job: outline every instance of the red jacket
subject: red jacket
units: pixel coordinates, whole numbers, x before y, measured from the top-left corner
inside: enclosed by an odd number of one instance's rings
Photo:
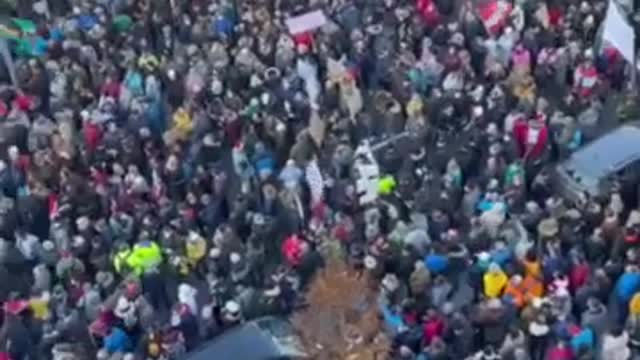
[[[572,360],[574,359],[574,355],[570,347],[567,346],[561,347],[556,346],[556,347],[551,348],[548,353],[546,359],[549,360]]]
[[[570,289],[574,292],[585,284],[589,278],[590,274],[590,269],[589,264],[583,263],[574,266],[571,270],[569,275],[570,279]]]
[[[518,121],[514,126],[513,133],[515,139],[516,139],[521,157],[529,159],[534,159],[542,155],[546,147],[548,136],[548,129],[546,125],[542,125],[537,129],[538,133],[535,139],[531,138],[536,134],[529,133],[532,129],[526,121]]]
[[[83,134],[85,143],[90,153],[94,152],[97,148],[102,138],[102,131],[100,127],[96,124],[90,122],[86,122],[83,127]]]
[[[101,91],[102,95],[116,99],[119,99],[121,91],[121,86],[119,82],[115,81],[111,81],[103,85]]]
[[[422,16],[425,22],[430,28],[434,28],[441,23],[441,17],[439,11],[436,6],[433,0],[417,0],[417,9]]]
[[[599,79],[599,75],[597,70],[594,65],[581,64],[576,70],[574,76],[575,90],[578,96],[586,98],[592,95],[597,84]]]
[[[553,27],[555,28],[559,26],[562,22],[563,20],[563,16],[562,9],[556,6],[552,6],[548,8],[548,10],[549,24]]]
[[[29,111],[33,106],[34,101],[33,97],[25,94],[21,94],[17,95],[13,102],[13,107],[16,108],[20,109],[22,111]]]
[[[436,337],[441,337],[444,331],[444,323],[439,317],[435,317],[428,320],[423,325],[423,338],[426,345],[430,344]]]
[[[312,34],[309,32],[305,32],[294,35],[293,38],[294,42],[297,48],[301,45],[303,45],[310,51],[313,49],[314,41]]]
[[[297,235],[291,235],[283,242],[282,247],[282,251],[284,256],[288,263],[292,266],[296,266],[300,264],[302,257],[302,243],[300,239],[299,239]]]

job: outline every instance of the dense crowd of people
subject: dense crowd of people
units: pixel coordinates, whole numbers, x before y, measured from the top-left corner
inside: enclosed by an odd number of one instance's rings
[[[517,0],[511,1],[383,0],[52,0],[37,2],[20,0],[4,21],[11,57],[4,56],[0,69],[0,296],[3,306],[0,359],[183,359],[190,350],[241,322],[266,315],[286,316],[302,304],[300,296],[318,269],[335,260],[343,260],[378,280],[380,313],[393,346],[388,358],[402,360],[470,359],[543,360],[626,360],[640,353],[640,215],[637,195],[613,187],[606,196],[585,196],[570,202],[557,193],[544,169],[602,134],[607,122],[604,108],[629,92],[629,68],[620,53],[603,41],[598,30],[609,5],[604,1]],[[286,20],[320,9],[328,21],[319,27],[292,34]],[[632,13],[633,4],[619,3],[621,10]]]

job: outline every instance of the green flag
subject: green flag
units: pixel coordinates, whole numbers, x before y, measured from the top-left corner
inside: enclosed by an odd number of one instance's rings
[[[13,18],[12,21],[13,25],[15,26],[21,31],[26,34],[35,34],[37,29],[35,23],[32,21],[27,19],[17,18]]]

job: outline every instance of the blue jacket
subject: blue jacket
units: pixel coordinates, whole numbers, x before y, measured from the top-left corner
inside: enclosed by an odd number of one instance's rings
[[[624,272],[619,278],[616,284],[615,291],[616,296],[618,300],[628,302],[639,289],[640,291],[640,273],[628,272]]]
[[[104,340],[104,346],[106,350],[110,353],[121,352],[125,352],[130,351],[133,347],[132,341],[126,333],[121,329],[116,327],[112,330],[111,334],[107,336]]]
[[[387,306],[381,304],[380,307],[381,312],[382,312],[386,328],[391,334],[396,335],[399,331],[401,327],[404,327],[404,322],[401,315],[394,312]]]
[[[594,331],[588,328],[585,328],[571,339],[571,345],[573,349],[574,353],[579,353],[580,349],[584,347],[588,349],[593,349],[595,342],[595,336]]]
[[[448,268],[449,262],[448,258],[445,256],[437,254],[431,254],[426,256],[424,260],[425,266],[430,272],[437,274],[444,272]]]
[[[492,260],[501,266],[503,266],[507,264],[511,261],[512,257],[512,253],[510,249],[506,248],[498,250],[494,250],[491,254],[491,256]]]
[[[234,22],[230,19],[226,17],[222,17],[217,19],[213,22],[212,31],[214,35],[220,36],[229,37],[233,35],[234,27]]]

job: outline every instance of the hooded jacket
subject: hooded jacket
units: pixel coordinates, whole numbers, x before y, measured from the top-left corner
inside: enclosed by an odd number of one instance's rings
[[[619,336],[615,336],[611,334],[605,335],[603,340],[602,347],[601,358],[609,360],[627,360],[630,358],[631,352],[628,346],[628,342],[629,338],[627,333],[625,332]]]
[[[487,298],[492,298],[500,297],[508,282],[508,278],[506,274],[498,267],[490,267],[490,269],[484,274],[483,279],[484,293]]]
[[[629,302],[633,296],[640,288],[640,273],[634,272],[626,272],[621,275],[616,284],[615,289],[615,294],[619,301]]]
[[[588,327],[593,329],[599,339],[603,335],[607,325],[608,321],[608,316],[606,307],[602,303],[598,302],[595,307],[587,309],[582,315],[581,325],[584,327]]]

